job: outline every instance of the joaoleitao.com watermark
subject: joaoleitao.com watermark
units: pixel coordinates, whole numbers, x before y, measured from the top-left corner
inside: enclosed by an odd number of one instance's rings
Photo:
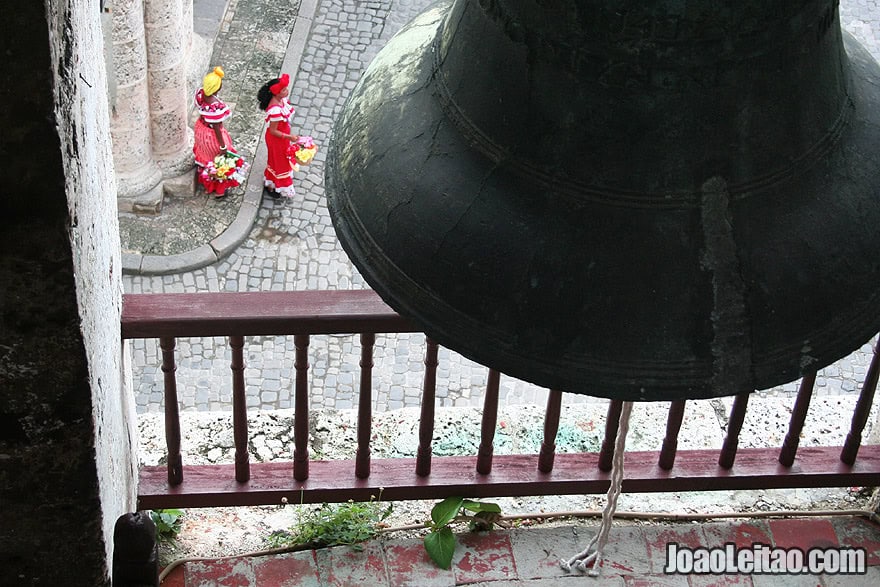
[[[760,543],[742,547],[732,543],[726,543],[723,547],[707,548],[692,548],[673,542],[666,544],[666,562],[663,573],[670,574],[799,574],[854,575],[867,573],[867,554],[865,549],[844,547],[803,549],[797,548],[782,548]]]

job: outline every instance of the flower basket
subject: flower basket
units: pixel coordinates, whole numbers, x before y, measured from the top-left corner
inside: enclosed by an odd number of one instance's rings
[[[226,189],[239,186],[245,179],[245,174],[249,166],[241,156],[231,151],[227,151],[217,155],[214,159],[202,168],[200,172],[200,182],[208,193],[224,194]]]
[[[300,136],[298,140],[291,143],[288,153],[292,157],[293,161],[296,165],[309,165],[317,151],[317,146],[311,136]]]

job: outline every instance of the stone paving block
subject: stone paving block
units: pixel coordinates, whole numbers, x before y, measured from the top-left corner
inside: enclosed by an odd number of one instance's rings
[[[623,576],[638,576],[647,574],[652,571],[650,556],[647,546],[647,541],[644,529],[640,526],[623,526],[617,523],[610,530],[604,553],[603,572],[612,573]],[[580,529],[579,533],[582,537],[581,550],[585,547],[593,535],[592,531]]]
[[[510,534],[511,544],[518,576],[522,579],[560,577],[570,575],[560,565],[561,559],[569,558],[581,550],[585,546],[578,543],[578,538],[571,527],[549,528],[533,528],[529,527],[512,530]]]
[[[316,550],[316,562],[318,566],[321,585],[334,586],[384,587],[388,585],[387,573],[384,552],[381,544],[377,540],[363,544],[363,550],[356,550],[350,547],[346,546]]]
[[[464,584],[490,580],[511,580],[518,579],[517,571],[509,533],[501,531],[458,534],[457,539],[458,543],[452,563],[456,584]]]
[[[442,569],[436,566],[427,553],[421,541],[415,540],[396,540],[385,543],[386,566],[388,573],[389,585],[396,587],[444,587],[455,584],[455,579],[452,569]]]
[[[278,587],[319,587],[320,584],[314,551],[303,551],[255,559],[253,560],[255,582],[255,586]]]

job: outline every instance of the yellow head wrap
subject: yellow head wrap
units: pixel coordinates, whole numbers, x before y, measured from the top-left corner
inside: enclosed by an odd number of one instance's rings
[[[213,68],[213,71],[204,76],[203,81],[203,91],[206,96],[212,95],[218,91],[221,85],[221,81],[225,74],[221,67],[218,66]]]

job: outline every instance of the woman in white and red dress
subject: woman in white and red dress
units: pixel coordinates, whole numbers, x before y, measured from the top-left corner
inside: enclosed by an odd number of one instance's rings
[[[217,94],[222,86],[223,71],[222,67],[215,67],[204,77],[202,87],[195,93],[195,101],[199,115],[194,127],[194,144],[193,149],[195,162],[199,167],[198,180],[208,193],[214,193],[218,196],[224,195],[227,188],[238,184],[237,182],[219,181],[202,172],[209,163],[213,163],[216,156],[222,152],[236,152],[228,132],[222,123],[232,115],[228,106],[218,98]]]
[[[288,100],[290,79],[288,74],[284,74],[277,78],[270,80],[260,88],[257,95],[260,108],[266,112],[266,121],[268,125],[265,135],[268,154],[266,168],[264,174],[264,186],[274,198],[283,197],[291,198],[295,196],[293,181],[294,162],[292,160],[291,143],[300,139],[297,135],[291,134],[290,120],[295,110]]]

